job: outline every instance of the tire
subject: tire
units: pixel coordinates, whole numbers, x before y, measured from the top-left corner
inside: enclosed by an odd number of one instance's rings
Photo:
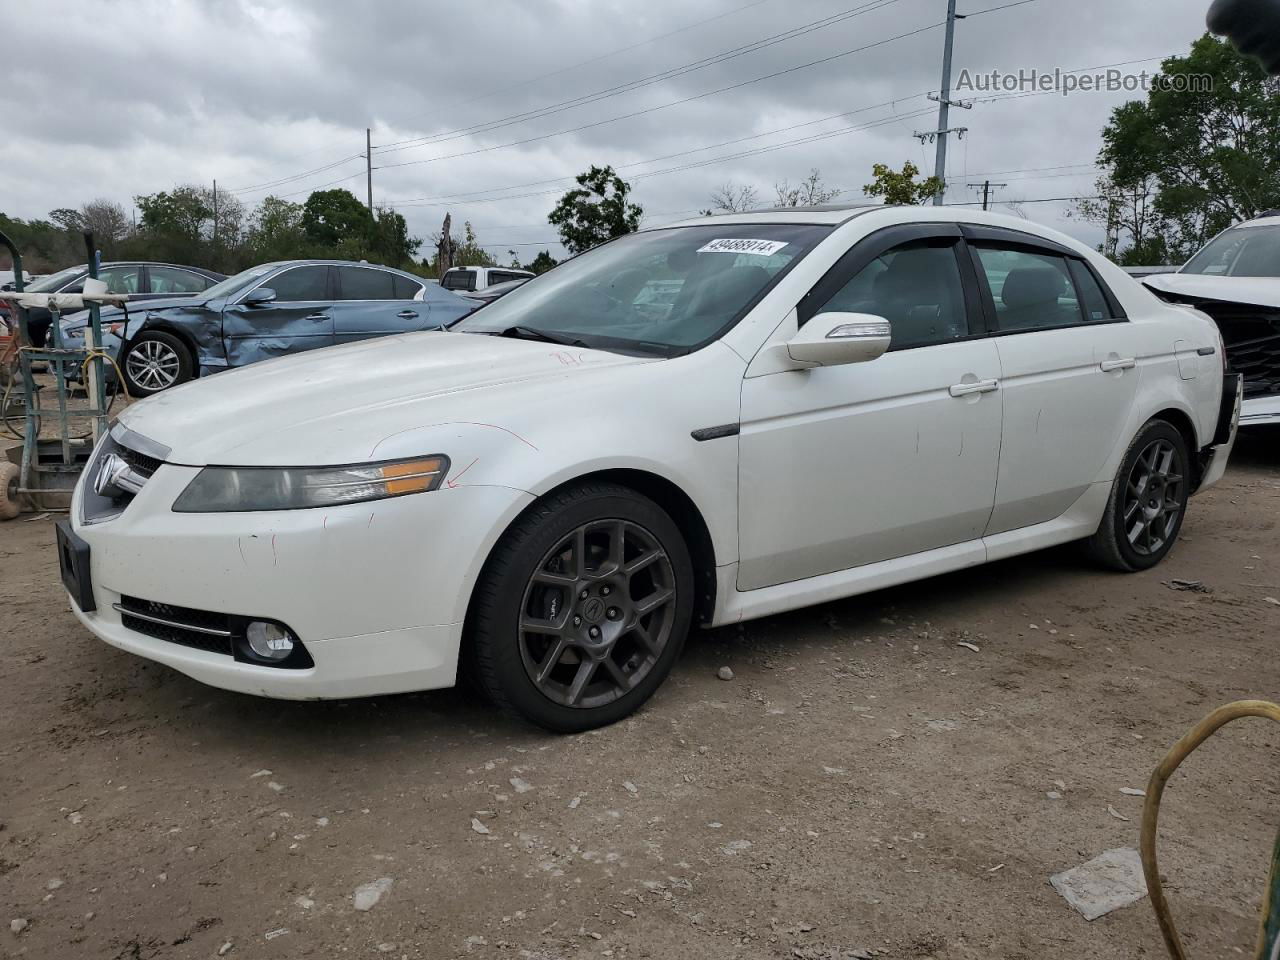
[[[1165,558],[1177,540],[1184,517],[1190,490],[1190,460],[1186,442],[1181,433],[1167,421],[1155,419],[1145,424],[1131,443],[1123,458],[1099,528],[1085,544],[1095,561],[1108,568],[1125,572],[1136,572],[1152,568]]]
[[[11,520],[17,517],[20,512],[19,496],[18,491],[20,470],[17,464],[5,461],[0,463],[0,521]]]
[[[651,500],[619,484],[588,482],[561,490],[534,505],[507,531],[486,563],[473,596],[464,647],[464,664],[476,683],[500,709],[556,733],[576,733],[614,723],[636,711],[663,683],[680,654],[691,625],[695,591],[692,564],[686,543],[669,515]]]
[[[136,398],[150,396],[193,379],[194,361],[187,345],[175,335],[160,330],[142,331],[131,343],[121,358],[120,364],[130,396]]]

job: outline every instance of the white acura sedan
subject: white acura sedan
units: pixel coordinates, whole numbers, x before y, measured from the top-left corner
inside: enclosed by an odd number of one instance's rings
[[[197,381],[131,406],[97,448],[58,534],[62,571],[77,617],[101,639],[218,687],[277,698],[340,698],[447,687],[466,669],[497,704],[553,731],[580,731],[624,718],[650,697],[672,669],[691,626],[735,623],[1081,539],[1109,567],[1136,572],[1157,564],[1175,544],[1190,495],[1220,479],[1234,439],[1239,382],[1224,379],[1222,339],[1212,321],[1191,309],[1164,303],[1079,242],[1021,220],[936,208],[804,208],[700,219],[630,234],[569,261],[442,332],[414,334],[316,351]]]

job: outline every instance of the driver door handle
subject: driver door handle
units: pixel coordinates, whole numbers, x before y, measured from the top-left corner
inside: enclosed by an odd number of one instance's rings
[[[404,319],[415,319],[420,315],[416,312],[411,310],[405,310],[398,313],[397,317]]]
[[[999,381],[995,379],[955,384],[950,387],[949,392],[952,397],[958,398],[978,394],[994,392],[999,389]]]
[[[319,322],[329,320],[329,315],[324,313],[317,313],[315,314],[308,315],[303,319],[308,321]]]
[[[1105,360],[1100,363],[1100,368],[1102,372],[1108,372],[1128,370],[1136,367],[1136,359],[1132,358],[1126,359],[1113,359]]]

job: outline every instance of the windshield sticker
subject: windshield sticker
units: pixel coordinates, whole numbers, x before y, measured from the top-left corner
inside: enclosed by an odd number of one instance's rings
[[[771,241],[758,239],[747,239],[717,239],[710,242],[695,252],[700,253],[752,254],[762,256],[772,256],[787,246],[788,242]]]

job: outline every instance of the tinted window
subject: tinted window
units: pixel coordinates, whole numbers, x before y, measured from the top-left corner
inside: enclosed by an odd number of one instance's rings
[[[1182,273],[1239,277],[1280,277],[1280,226],[1258,226],[1254,227],[1239,227],[1229,230],[1215,238],[1183,268]]]
[[[953,240],[915,242],[891,249],[863,268],[820,309],[818,313],[841,312],[870,314],[888,319],[892,327],[891,349],[899,349],[929,345],[965,337],[969,334],[962,284]]]
[[[407,277],[393,274],[394,294],[396,300],[411,300],[416,298],[419,292],[423,290],[423,285]]]
[[[441,282],[444,289],[472,291],[476,289],[476,275],[474,271],[466,270],[451,270],[446,273]]]
[[[99,278],[107,284],[107,292],[115,294],[134,294],[139,293],[141,289],[140,277],[141,268],[137,266],[119,266],[100,269]],[[67,294],[82,293],[87,275],[59,291]]]
[[[339,267],[341,300],[390,300],[395,298],[393,275],[385,271],[354,267]]]
[[[1098,281],[1088,267],[1078,261],[1071,261],[1070,266],[1071,273],[1087,323],[1113,319],[1115,314]]]
[[[276,302],[308,302],[323,301],[327,299],[327,288],[328,266],[299,266],[286,271],[268,280],[265,285],[276,292]]]
[[[185,295],[201,292],[209,285],[209,280],[202,276],[188,271],[170,267],[152,266],[150,272],[151,293],[158,294]]]
[[[1065,258],[1057,255],[995,245],[975,246],[979,261],[988,281],[994,302],[998,329],[1002,331],[1058,327],[1082,323],[1082,314]]]

